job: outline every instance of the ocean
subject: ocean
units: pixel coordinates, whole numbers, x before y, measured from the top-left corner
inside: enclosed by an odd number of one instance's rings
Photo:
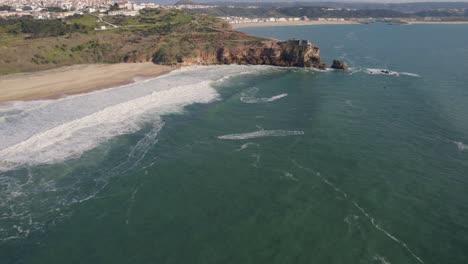
[[[185,68],[154,79],[142,80],[134,84],[51,100],[1,103],[0,111],[0,263],[329,263],[357,263],[390,264],[406,263],[461,264],[468,260],[468,25],[377,25],[322,25],[246,28],[240,30],[252,34],[280,39],[307,39],[320,46],[323,61],[330,63],[335,57],[350,63],[350,71],[341,71],[230,65]]]

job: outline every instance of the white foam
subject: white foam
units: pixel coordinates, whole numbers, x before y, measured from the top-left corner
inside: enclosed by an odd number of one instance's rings
[[[420,77],[420,75],[414,73],[402,72],[392,71],[387,69],[373,68],[367,68],[366,71],[366,73],[374,75],[383,75],[398,76],[402,75],[414,77]]]
[[[285,171],[283,174],[284,177],[290,179],[294,181],[299,181],[299,179],[294,176],[295,175],[289,172]]]
[[[391,262],[389,262],[389,261],[385,259],[385,257],[379,255],[375,255],[377,256],[374,256],[373,260],[375,261],[379,261],[382,264],[391,264]]]
[[[242,140],[255,138],[268,137],[276,137],[293,136],[304,135],[304,131],[300,131],[278,130],[264,130],[263,129],[256,131],[247,133],[231,134],[221,136],[217,137],[220,139],[229,140]]]
[[[258,148],[259,144],[250,142],[248,143],[246,143],[242,145],[239,149],[236,149],[236,152],[239,152],[243,150],[248,148],[250,146],[257,146]]]
[[[353,75],[353,74],[361,72],[362,70],[361,68],[351,67],[347,70],[349,71],[349,75]]]
[[[316,72],[322,73],[331,72],[335,71],[336,70],[332,68],[320,69],[312,67],[310,68],[306,68],[307,71]]]
[[[0,171],[14,168],[23,165],[49,164],[63,161],[67,159],[78,157],[84,152],[113,137],[141,129],[141,125],[149,121],[156,123],[161,122],[161,115],[181,112],[184,106],[195,103],[207,103],[216,99],[218,94],[211,84],[227,77],[243,74],[262,72],[268,67],[240,66],[230,66],[194,67],[182,69],[160,77],[134,84],[53,100],[47,100],[23,102],[11,102],[0,104]]]
[[[24,164],[43,164],[59,162],[69,158],[78,156],[85,151],[92,149],[98,144],[114,136],[136,131],[140,128],[140,123],[146,119],[159,119],[161,115],[181,111],[183,106],[194,103],[207,103],[218,97],[216,92],[206,81],[199,84],[177,87],[172,89],[156,92],[140,98],[108,107],[102,110],[60,125],[33,135],[28,139],[0,151],[0,158],[4,164],[16,166]],[[151,110],[157,115],[143,116]]]
[[[458,142],[454,141],[454,142],[460,151],[468,150],[468,145],[467,145],[462,142]]]
[[[241,94],[241,96],[240,100],[245,103],[251,104],[262,103],[272,102],[280,99],[287,96],[289,95],[285,93],[266,98],[257,98],[254,96],[258,93],[259,89],[257,87],[253,87],[246,92]]]
[[[422,77],[418,74],[405,72],[400,72],[401,75],[404,75],[414,77]]]
[[[272,102],[280,99],[289,95],[285,93],[282,94],[276,95],[269,98],[257,98],[246,96],[241,97],[240,99],[242,102],[251,104],[258,103],[263,103]]]

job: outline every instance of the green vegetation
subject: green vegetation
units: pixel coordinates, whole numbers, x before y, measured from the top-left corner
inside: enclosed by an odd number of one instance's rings
[[[64,21],[68,24],[78,24],[86,27],[93,28],[99,25],[96,16],[88,15],[75,15],[73,16],[68,18]]]
[[[61,20],[36,20],[31,17],[25,16],[25,17],[10,19],[0,19],[0,26],[3,30],[12,34],[17,34],[21,33],[28,34],[28,38],[39,38],[53,36],[59,36],[64,35],[68,33],[79,32],[87,32],[90,28],[83,24],[79,23],[67,23]]]
[[[51,36],[59,36],[74,32],[83,32],[87,31],[87,26],[76,23],[70,25],[60,20],[43,20],[25,19],[21,19],[19,24],[22,33],[32,34],[29,36],[32,38],[37,38]]]
[[[189,13],[179,10],[152,9],[141,11],[141,15],[135,17],[125,16],[105,16],[101,18],[93,15],[75,16],[60,20],[35,20],[30,17],[26,17],[15,19],[0,19],[0,73],[6,73],[43,70],[68,65],[84,63],[107,63],[152,61],[161,64],[173,65],[198,56],[212,56],[220,46],[235,47],[258,42],[259,38],[232,31],[227,23],[219,19],[206,15]],[[106,30],[94,30],[101,26],[106,26]]]

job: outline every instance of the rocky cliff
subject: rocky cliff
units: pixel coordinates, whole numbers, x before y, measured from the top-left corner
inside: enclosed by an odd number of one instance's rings
[[[320,51],[318,47],[306,40],[290,40],[286,41],[268,40],[252,42],[251,44],[233,45],[220,45],[216,49],[207,51],[207,50],[194,49],[189,55],[177,58],[177,61],[171,60],[167,61],[166,58],[171,58],[171,56],[165,56],[162,51],[157,51],[153,57],[153,62],[157,64],[173,64],[190,65],[199,64],[203,65],[222,64],[238,64],[261,65],[300,67],[312,67],[322,69],[328,67],[320,61]]]

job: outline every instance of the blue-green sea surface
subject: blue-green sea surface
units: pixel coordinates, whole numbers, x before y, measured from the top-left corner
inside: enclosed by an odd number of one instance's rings
[[[247,28],[242,30],[252,34],[280,39],[308,39],[320,46],[322,59],[330,63],[335,57],[347,61],[351,68],[347,72],[252,66],[218,66],[186,68],[165,76],[131,85],[53,100],[3,103],[0,108],[0,263],[162,263],[181,264],[236,263],[401,264],[405,263],[448,264],[468,264],[468,25],[419,25],[397,26],[374,24]]]

